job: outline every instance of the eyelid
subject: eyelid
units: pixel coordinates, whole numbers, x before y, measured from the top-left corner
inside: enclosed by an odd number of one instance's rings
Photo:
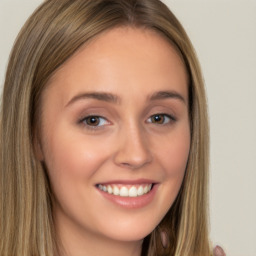
[[[88,129],[99,129],[105,126],[110,124],[110,123],[107,118],[103,117],[104,116],[90,114],[90,115],[85,116],[82,118],[80,118],[79,123],[86,127]],[[98,125],[91,125],[85,122],[90,118],[96,118],[102,120],[100,121],[101,123],[103,119],[104,120],[103,123],[104,121],[103,125],[102,122],[100,125],[96,124]]]
[[[106,125],[107,126],[111,124],[111,123],[106,117],[96,114],[86,114],[78,120],[78,123],[88,130],[95,130],[104,129]],[[163,113],[160,112],[149,116],[146,122],[155,125],[161,126],[170,125],[178,120],[176,118],[175,116],[171,114]],[[158,123],[158,121],[155,122],[151,119],[157,116],[161,116],[163,118],[163,122]],[[98,123],[96,119],[95,125],[94,123],[89,124],[87,120],[91,118],[93,118],[98,119]]]
[[[166,113],[157,113],[152,115],[146,120],[150,123],[158,125],[167,125],[173,122],[176,122],[177,120],[174,116]],[[166,123],[166,120],[164,120],[164,123],[160,123],[160,124],[152,122],[153,121],[148,121],[152,119],[151,118],[155,117],[156,116],[164,116],[165,119],[168,118],[169,120],[168,119]]]

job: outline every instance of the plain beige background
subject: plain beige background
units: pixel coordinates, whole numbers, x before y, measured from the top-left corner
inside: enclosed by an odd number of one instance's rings
[[[256,0],[164,0],[181,21],[188,33],[195,47],[203,69],[208,96],[211,131],[211,161],[210,204],[211,236],[213,243],[222,245],[229,256],[256,256],[256,127]],[[38,0],[0,0],[0,83],[2,87],[8,56],[18,31],[29,15],[42,1]]]

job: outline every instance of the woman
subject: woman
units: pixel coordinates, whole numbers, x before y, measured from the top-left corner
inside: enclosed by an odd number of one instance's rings
[[[1,232],[0,255],[125,255],[212,255],[208,237],[207,202],[208,158],[208,128],[204,87],[199,65],[191,44],[181,25],[164,4],[156,0],[92,0],[50,0],[44,2],[27,21],[19,35],[10,57],[3,94],[1,118]]]

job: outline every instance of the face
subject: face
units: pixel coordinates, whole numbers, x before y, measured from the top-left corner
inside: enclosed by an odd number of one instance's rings
[[[184,64],[172,46],[156,32],[132,28],[116,28],[102,34],[84,46],[59,69],[49,83],[42,96],[42,108],[39,157],[46,165],[54,197],[54,215],[57,224],[62,233],[68,236],[94,237],[119,241],[139,241],[152,232],[168,211],[176,197],[182,182],[190,149],[190,133],[188,107],[188,83]]]

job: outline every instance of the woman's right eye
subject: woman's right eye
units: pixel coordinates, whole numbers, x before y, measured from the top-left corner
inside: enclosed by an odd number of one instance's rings
[[[100,116],[88,116],[84,118],[81,121],[79,121],[87,126],[93,127],[97,128],[95,127],[100,127],[106,125],[110,124],[109,123],[109,121],[106,121],[108,120]]]

